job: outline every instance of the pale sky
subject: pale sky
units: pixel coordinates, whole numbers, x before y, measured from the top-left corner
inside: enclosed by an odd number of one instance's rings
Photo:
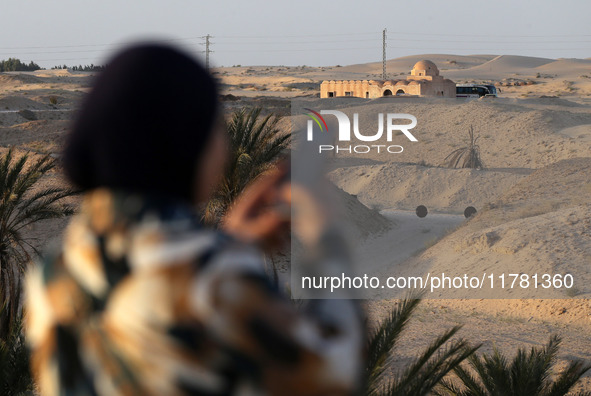
[[[342,65],[380,61],[382,56],[382,29],[388,28],[387,59],[416,54],[507,54],[559,58],[591,58],[591,0],[477,0],[367,1],[353,0],[328,1],[316,0],[279,1],[249,0],[238,1],[158,0],[27,0],[15,1],[3,0],[0,4],[0,59],[15,57],[28,62],[32,60],[44,67],[60,64],[102,64],[118,45],[143,38],[161,39],[185,46],[201,57],[204,49],[202,36],[211,34],[211,62],[213,66],[252,65]]]

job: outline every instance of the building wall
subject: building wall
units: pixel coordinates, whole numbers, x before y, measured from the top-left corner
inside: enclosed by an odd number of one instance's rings
[[[384,96],[384,92],[389,89],[394,96],[401,89],[406,95],[427,96],[434,96],[455,98],[456,94],[456,86],[453,81],[441,78],[443,79],[425,80],[412,80],[408,83],[394,82],[391,83],[387,82],[382,85],[375,81],[350,81],[346,80],[340,81],[323,81],[320,87],[320,98],[352,96],[362,98],[376,98]]]
[[[376,98],[384,96],[384,92],[389,89],[393,96],[401,89],[406,95],[445,97],[452,98],[456,98],[456,86],[454,82],[439,75],[435,65],[431,63],[435,70],[415,70],[413,67],[412,74],[405,80],[391,81],[357,80],[323,81],[320,87],[320,98],[352,96],[362,98]]]
[[[323,81],[321,85],[321,98],[351,96],[365,98],[370,90],[370,81],[355,81],[343,80],[341,81]]]
[[[456,86],[454,82],[450,80],[444,79],[437,79],[423,85],[421,95],[424,96],[435,96],[452,98],[456,98]]]

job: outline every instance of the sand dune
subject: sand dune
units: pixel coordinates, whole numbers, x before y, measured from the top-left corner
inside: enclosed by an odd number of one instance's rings
[[[591,296],[591,275],[589,269],[591,254],[591,242],[589,232],[591,225],[591,205],[588,200],[591,190],[591,157],[561,161],[539,170],[521,179],[462,227],[440,241],[421,255],[396,268],[397,273],[418,270],[451,273],[525,273],[573,274],[577,278],[574,290],[508,290],[504,297],[523,298],[542,295],[546,298],[565,298],[569,296]],[[445,296],[468,297],[463,290],[457,290]]]
[[[386,64],[388,73],[399,73],[408,74],[416,62],[424,59],[428,59],[436,63],[441,70],[460,68],[464,69],[479,65],[489,61],[495,57],[495,55],[480,55],[464,56],[448,54],[423,54],[408,56],[387,60]],[[337,68],[336,72],[347,73],[362,73],[377,74],[381,75],[382,69],[382,62],[374,62],[372,63],[350,65]]]
[[[573,139],[578,139],[578,141],[584,144],[588,144],[591,143],[591,124],[584,124],[586,125],[581,125],[569,128],[566,128],[558,132]]]
[[[552,63],[553,59],[538,58],[510,55],[500,55],[484,63],[462,70],[457,69],[445,71],[445,76],[455,81],[477,80],[499,81],[506,78],[522,76],[527,77],[532,77],[536,74],[532,69],[545,64]]]
[[[345,227],[352,232],[351,237],[355,240],[362,240],[368,237],[384,232],[394,226],[394,222],[383,216],[377,211],[369,208],[361,203],[354,194],[350,194],[340,189],[336,189],[333,192],[336,196],[337,201],[341,206],[338,211],[342,212],[342,222]]]
[[[554,59],[511,55],[500,55],[489,61],[470,68],[467,72],[472,72],[481,70],[486,71],[493,71],[497,73],[514,73],[526,69],[531,69],[554,62]]]
[[[331,172],[330,177],[335,184],[351,194],[356,195],[361,202],[368,206],[383,209],[392,209],[413,210],[419,205],[424,205],[434,211],[446,213],[462,213],[467,206],[483,207],[486,203],[491,202],[507,189],[526,176],[520,171],[495,171],[460,169],[432,168],[416,165],[409,165],[394,163],[385,163],[380,165],[361,166],[341,168]]]
[[[586,300],[563,300],[570,296],[585,297],[591,293],[588,271],[591,257],[591,247],[589,232],[591,225],[590,208],[588,198],[591,193],[591,158],[582,158],[562,161],[538,170],[523,178],[462,227],[446,237],[417,257],[412,258],[396,269],[395,274],[405,273],[405,268],[415,271],[422,266],[422,271],[444,271],[448,273],[476,272],[561,273],[576,274],[576,285],[574,289],[548,292],[545,298],[561,298],[561,300],[484,300],[448,300],[435,302],[430,306],[443,304],[451,309],[469,312],[476,310],[495,316],[503,315],[525,321],[534,318],[539,321],[556,320],[581,326],[588,326],[591,307]],[[513,290],[507,295],[517,298],[525,297],[523,291]]]
[[[584,71],[591,72],[591,59],[560,59],[552,62],[544,64],[540,66],[536,67],[537,70],[549,72],[560,73],[571,73],[580,71]]]
[[[587,107],[566,101],[562,102],[551,99],[531,99],[525,102],[519,100],[500,98],[496,100],[465,101],[453,99],[406,98],[381,98],[368,102],[363,99],[335,99],[311,100],[306,102],[308,108],[327,106],[359,115],[359,122],[368,132],[377,130],[376,112],[391,112],[413,114],[419,122],[413,132],[419,141],[412,143],[402,135],[393,137],[393,144],[403,144],[404,152],[395,155],[387,153],[368,153],[364,158],[384,162],[424,163],[433,166],[440,166],[447,155],[455,149],[466,145],[469,126],[473,127],[479,143],[484,163],[487,168],[538,168],[563,159],[589,156],[589,147],[581,144],[576,139],[557,133],[565,128],[581,125],[591,124],[591,110]],[[375,111],[370,113],[368,105]],[[350,156],[344,152],[341,157]]]
[[[499,84],[502,88],[502,96],[515,98],[547,96],[567,96],[577,100],[584,100],[581,95],[591,95],[591,71],[589,59],[555,59],[510,55],[469,55],[465,56],[448,54],[421,54],[387,60],[387,78],[392,79],[405,79],[416,62],[425,59],[435,62],[443,76],[458,83],[469,82],[483,82]],[[224,67],[213,70],[223,83],[224,92],[246,97],[263,96],[281,96],[287,98],[317,94],[319,84],[324,80],[382,80],[382,63],[377,61],[367,63],[342,66],[338,65],[322,67],[296,66],[280,66]]]

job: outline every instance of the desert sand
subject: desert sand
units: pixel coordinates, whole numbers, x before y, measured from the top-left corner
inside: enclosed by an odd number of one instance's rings
[[[379,250],[385,238],[396,239],[411,235],[391,260],[397,270],[410,267],[447,268],[454,264],[458,271],[514,268],[583,274],[575,290],[539,299],[524,299],[515,293],[514,299],[467,299],[458,294],[457,299],[425,299],[393,358],[401,366],[443,329],[459,323],[464,325],[459,335],[483,346],[482,351],[490,351],[494,345],[511,356],[519,346],[543,345],[551,334],[559,333],[564,339],[560,359],[582,358],[591,361],[591,293],[589,272],[591,259],[591,59],[552,59],[487,54],[468,56],[428,54],[389,60],[387,65],[389,78],[405,78],[415,62],[426,58],[436,63],[442,75],[457,82],[494,82],[501,90],[500,97],[469,101],[452,99],[406,98],[384,98],[371,101],[352,98],[327,99],[333,108],[356,107],[361,114],[366,105],[381,106],[390,111],[415,114],[420,121],[415,131],[420,144],[405,144],[405,152],[397,156],[370,155],[360,161],[353,158],[330,162],[329,179],[342,190],[348,223],[358,230],[357,236],[377,260],[388,260],[387,251]],[[73,115],[93,80],[93,74],[60,70],[0,74],[0,145],[58,156]],[[286,116],[285,129],[289,128],[290,99],[295,98],[327,106],[317,98],[319,83],[326,79],[381,79],[381,63],[325,67],[293,66],[241,66],[212,69],[221,84],[226,112],[244,106],[263,106],[265,111]],[[468,126],[472,126],[480,144],[484,170],[448,169],[441,166],[445,157],[453,150],[466,144]],[[397,300],[377,300],[364,303],[371,323],[375,323],[395,305]],[[48,222],[29,230],[42,244],[62,230],[66,221]],[[412,213],[418,204],[428,206],[430,214],[421,224]],[[48,185],[65,183],[58,170],[42,180]],[[467,221],[461,215],[466,206],[475,206],[479,214]],[[591,377],[589,373],[579,388],[591,391]]]

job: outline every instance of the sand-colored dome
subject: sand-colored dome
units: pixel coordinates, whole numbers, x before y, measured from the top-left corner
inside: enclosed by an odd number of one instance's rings
[[[432,62],[428,60],[421,60],[415,64],[411,72],[411,75],[416,76],[420,75],[425,76],[439,76],[439,71],[436,65]]]

